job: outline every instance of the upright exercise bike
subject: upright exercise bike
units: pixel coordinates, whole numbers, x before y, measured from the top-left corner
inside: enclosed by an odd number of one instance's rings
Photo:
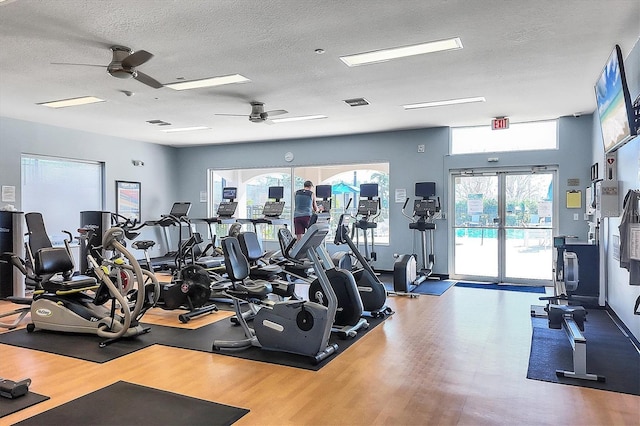
[[[190,222],[187,216],[175,217],[168,215],[179,227],[180,244],[173,260],[175,266],[170,283],[161,284],[160,296],[156,306],[166,310],[182,309],[188,311],[179,314],[178,319],[183,323],[187,323],[192,319],[202,315],[218,311],[217,305],[211,301],[212,295],[212,279],[206,268],[198,264],[196,256],[196,247],[202,240],[199,233],[192,232]],[[138,240],[131,245],[135,248],[143,250],[148,272],[153,269],[152,263],[147,250],[154,245],[153,241]],[[182,232],[183,224],[189,231],[189,237],[182,240]]]
[[[410,220],[409,229],[420,232],[421,248],[421,269],[418,269],[417,254],[406,254],[400,255],[394,264],[394,272],[393,276],[394,292],[398,294],[408,294],[432,275],[435,261],[434,248],[434,232],[436,228],[434,221],[435,214],[440,211],[440,202],[439,197],[435,198],[435,182],[417,182],[415,186],[415,195],[420,198],[414,201],[412,217],[406,214],[406,208],[410,198],[406,199],[402,209],[402,214]],[[429,240],[427,249],[427,235]]]

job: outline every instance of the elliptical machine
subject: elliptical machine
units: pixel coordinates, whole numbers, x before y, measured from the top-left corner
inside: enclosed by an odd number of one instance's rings
[[[375,251],[375,229],[378,225],[376,220],[380,214],[380,201],[377,183],[360,184],[360,197],[358,203],[357,215],[359,216],[354,224],[354,230],[356,239],[355,244],[359,247],[359,235],[356,230],[358,229],[362,230],[364,247],[364,259],[368,264],[377,260],[377,254]],[[367,236],[370,229],[371,233],[371,248],[369,249]]]
[[[364,307],[364,311],[374,318],[382,318],[395,312],[386,305],[386,301],[387,295],[385,286],[379,279],[374,270],[366,260],[350,236],[349,228],[346,222],[350,216],[345,212],[348,210],[352,200],[349,200],[344,213],[340,215],[334,239],[334,245],[348,244],[347,245],[362,267],[362,271],[358,274],[357,283],[358,291]]]
[[[405,210],[410,199],[406,199],[402,209],[402,214],[410,220],[409,228],[419,232],[421,237],[421,269],[418,269],[417,254],[406,254],[400,255],[394,264],[393,281],[395,294],[408,294],[432,275],[435,261],[434,248],[434,233],[436,226],[433,219],[436,213],[440,211],[440,201],[439,197],[434,198],[436,194],[436,182],[417,182],[415,186],[415,196],[420,198],[414,201],[413,212],[412,216],[406,215]],[[427,233],[429,240],[429,253],[427,256]]]

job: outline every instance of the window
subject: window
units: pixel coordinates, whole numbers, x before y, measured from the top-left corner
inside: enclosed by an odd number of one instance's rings
[[[360,185],[367,183],[377,183],[380,202],[380,209],[374,220],[378,225],[373,229],[376,244],[388,244],[389,240],[389,186],[388,163],[380,163],[378,164],[356,164],[340,166],[340,169],[336,169],[337,174],[327,177],[323,180],[314,184],[331,185],[332,189],[330,232],[329,237],[332,242],[339,216],[345,212],[345,208],[349,205],[349,214],[356,216],[360,195]],[[300,187],[303,181],[301,178]],[[347,170],[341,172],[338,170]]]
[[[490,126],[451,128],[451,154],[464,154],[490,152],[521,151],[534,150],[557,149],[557,120],[545,121],[511,124],[508,129],[500,130],[492,130]]]
[[[349,212],[355,214],[358,202],[360,183],[378,183],[381,203],[380,213],[376,220],[379,226],[375,230],[375,241],[382,244],[389,243],[389,190],[388,163],[371,163],[361,164],[314,166],[291,168],[270,168],[223,170],[209,169],[208,212],[210,217],[216,216],[217,209],[222,199],[222,187],[238,187],[238,207],[235,216],[239,218],[254,218],[262,216],[262,208],[268,196],[268,186],[284,186],[285,209],[281,217],[292,222],[293,198],[294,192],[302,187],[305,180],[310,180],[316,185],[332,185],[331,212],[331,220],[332,230],[326,240],[333,241],[335,229],[339,217],[351,199]],[[276,227],[263,225],[257,229],[262,240],[277,240]],[[227,225],[216,225],[212,232],[222,237],[228,233]]]
[[[66,236],[62,231],[74,232],[80,225],[80,211],[98,210],[103,210],[103,163],[72,160],[59,158],[28,155],[23,155],[21,161],[21,188],[22,194],[21,203],[23,212],[38,212],[42,213],[46,228],[54,245],[62,244]]]
[[[209,170],[208,212],[210,218],[216,216],[217,210],[222,198],[222,191],[224,187],[237,187],[237,198],[238,206],[234,217],[247,219],[261,217],[264,205],[268,198],[268,188],[272,186],[284,186],[284,194],[285,208],[281,218],[286,219],[291,219],[291,168],[261,168],[259,169],[215,170]],[[272,226],[259,226],[258,231],[262,240],[276,240],[277,236]],[[228,224],[216,224],[212,231],[219,237],[225,236],[228,232]]]

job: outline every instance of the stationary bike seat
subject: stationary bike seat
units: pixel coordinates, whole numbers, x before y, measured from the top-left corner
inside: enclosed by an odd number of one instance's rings
[[[261,300],[267,298],[270,293],[272,293],[272,288],[271,284],[265,281],[256,281],[258,282],[242,283],[236,283],[234,291],[233,289],[228,292],[239,296],[240,297],[244,296],[248,298],[256,298]]]
[[[146,250],[152,247],[156,244],[154,241],[150,240],[139,240],[133,242],[132,245],[133,248],[142,250]]]

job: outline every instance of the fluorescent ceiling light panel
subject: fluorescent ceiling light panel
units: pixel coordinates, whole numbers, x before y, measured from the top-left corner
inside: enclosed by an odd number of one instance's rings
[[[407,110],[423,108],[443,106],[467,103],[481,102],[485,102],[487,100],[483,97],[473,97],[469,98],[463,98],[422,103],[403,105],[403,109]]]
[[[95,97],[90,96],[86,97],[81,97],[68,99],[64,100],[54,101],[36,104],[39,105],[46,106],[52,108],[61,108],[88,104],[95,103],[104,102],[105,100]]]
[[[187,81],[175,83],[170,83],[164,86],[176,90],[184,90],[225,85],[230,84],[250,82],[251,80],[239,74],[232,74],[234,75],[221,76],[197,80]]]
[[[303,116],[293,117],[274,119],[270,119],[274,123],[281,123],[286,122],[301,121],[310,120],[323,119],[328,118],[327,116],[323,115],[312,115],[308,116]]]
[[[197,126],[195,127],[176,128],[164,129],[160,131],[167,133],[178,132],[196,131],[199,130],[205,130],[210,129],[210,128],[203,126]]]
[[[456,37],[451,39],[442,40],[407,46],[380,50],[357,54],[339,57],[343,62],[350,67],[375,63],[384,62],[394,59],[435,52],[460,49],[463,47],[460,38]]]

